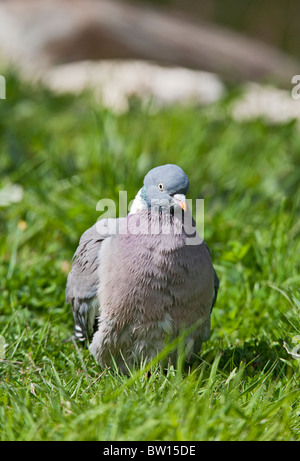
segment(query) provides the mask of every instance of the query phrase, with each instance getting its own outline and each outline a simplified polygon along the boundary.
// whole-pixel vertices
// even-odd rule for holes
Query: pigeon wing
[[[100,314],[100,308],[98,296],[99,280],[100,251],[102,243],[105,239],[111,237],[117,230],[119,219],[103,219],[95,224],[90,228],[81,236],[78,247],[74,255],[71,270],[68,276],[66,288],[66,302],[71,304],[72,311],[75,325],[75,339],[82,341],[89,339],[93,336],[97,323],[97,318]]]
[[[214,286],[213,297],[211,307],[211,312],[214,306],[215,306],[218,294],[219,286],[220,283],[219,278],[214,268]],[[211,255],[210,249],[209,248],[205,241],[203,241],[210,255]]]
[[[219,286],[220,283],[219,278],[214,268],[214,286],[213,297],[211,305],[211,312],[214,306],[215,306],[218,294]],[[206,242],[203,239],[203,242],[208,251],[208,252],[211,258],[211,253],[209,248]],[[193,217],[192,218],[192,223],[193,229],[196,229],[196,223]]]

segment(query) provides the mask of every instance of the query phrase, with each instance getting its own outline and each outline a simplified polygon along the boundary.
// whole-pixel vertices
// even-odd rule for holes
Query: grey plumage
[[[78,247],[73,257],[72,268],[68,276],[65,296],[66,302],[71,304],[74,321],[74,336],[76,340],[84,341],[91,338],[97,327],[97,318],[99,314],[99,301],[97,293],[99,286],[99,276],[98,272],[100,263],[100,256],[99,252],[103,240],[116,230],[118,225],[121,220],[106,219],[101,222],[92,226],[81,236]]]
[[[209,250],[205,242],[200,239],[196,245],[187,245],[187,236],[196,230],[183,225],[182,214],[174,211],[185,207],[183,198],[188,189],[188,179],[184,172],[176,165],[165,165],[152,170],[146,175],[143,187],[137,196],[131,213],[125,218],[114,220],[102,220],[86,231],[81,238],[73,259],[72,268],[68,277],[66,292],[66,300],[71,304],[75,326],[75,338],[81,340],[87,339],[91,340],[90,349],[97,363],[109,367],[114,361],[122,372],[142,359],[148,360],[154,357],[163,347],[167,338],[171,340],[177,337],[183,329],[198,324],[186,340],[187,360],[191,360],[194,353],[199,353],[203,341],[209,337],[211,311],[216,301],[219,287],[219,280],[213,267]],[[151,206],[152,197],[168,200],[171,207],[171,213],[160,207]],[[157,186],[163,183],[163,188]]]

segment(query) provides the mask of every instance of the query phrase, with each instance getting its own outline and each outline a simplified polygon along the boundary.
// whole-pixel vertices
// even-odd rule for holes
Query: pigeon
[[[200,352],[202,343],[210,337],[210,321],[212,309],[216,302],[219,286],[219,279],[213,266],[209,248],[198,232],[186,200],[189,184],[188,176],[178,165],[166,164],[152,169],[147,173],[126,217],[101,219],[83,233],[73,259],[66,287],[66,302],[71,304],[74,321],[74,339],[88,343],[89,349],[95,360],[101,367],[113,367],[126,374],[132,367],[151,361],[171,341],[179,337],[183,332],[188,331],[184,339],[184,350],[186,363],[192,363]],[[177,359],[174,350],[168,357],[169,363]]]

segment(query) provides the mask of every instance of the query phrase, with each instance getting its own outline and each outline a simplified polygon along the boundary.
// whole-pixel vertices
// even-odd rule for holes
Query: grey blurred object
[[[84,4],[78,0],[8,0],[1,0],[0,5],[0,52],[4,59],[32,72],[52,65],[81,60],[98,59],[141,59],[152,60],[161,64],[192,68],[216,73],[225,78],[229,77],[234,80],[254,80],[270,77],[287,87],[290,82],[291,76],[299,72],[298,62],[275,48],[213,24],[196,23],[193,19],[143,5],[112,0],[85,0]]]
[[[136,196],[129,214],[126,218],[100,220],[82,235],[74,257],[66,288],[66,301],[71,304],[75,327],[74,338],[80,341],[91,340],[90,351],[101,366],[113,366],[114,362],[120,371],[126,372],[128,367],[151,359],[162,350],[167,341],[176,339],[184,330],[193,328],[185,339],[186,362],[192,363],[204,340],[210,336],[210,315],[217,298],[219,280],[213,267],[209,249],[196,230],[194,221],[187,218],[190,214],[185,197],[189,187],[188,177],[179,166],[169,164],[154,168],[145,175],[143,186]],[[187,244],[188,236],[195,233],[196,242],[192,245]]]

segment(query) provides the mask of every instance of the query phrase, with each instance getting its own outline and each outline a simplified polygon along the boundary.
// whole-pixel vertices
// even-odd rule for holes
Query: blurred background
[[[203,70],[214,71],[229,79],[247,79],[268,77],[289,86],[291,72],[299,70],[299,35],[297,22],[299,2],[295,0],[280,1],[276,0],[271,4],[266,0],[244,0],[237,2],[230,0],[152,0],[120,1],[112,0],[88,0],[84,2],[64,0],[25,0],[1,0],[0,5],[1,18],[1,28],[0,33],[2,54],[8,59],[24,65],[33,66],[37,69],[47,65],[89,59],[148,59],[171,65],[182,65]]]
[[[293,77],[299,73],[299,35],[297,25],[297,14],[298,2],[294,0],[272,2],[272,7],[267,1],[197,0],[138,0],[134,1],[116,0],[85,0],[84,5],[78,0],[25,0],[0,0],[0,58],[3,66],[18,68],[22,75],[33,83],[41,82],[55,92],[70,92],[77,93],[87,88],[92,88],[96,97],[105,106],[120,112],[128,109],[128,99],[134,97],[144,100],[152,99],[160,106],[176,102],[205,104],[217,101],[225,94],[225,87],[243,84],[246,98],[233,112],[241,117],[264,114],[271,119],[284,119],[299,118],[299,104],[294,104],[290,94],[298,80],[292,82]],[[250,83],[271,84],[287,92],[270,91],[268,87],[246,86]]]

